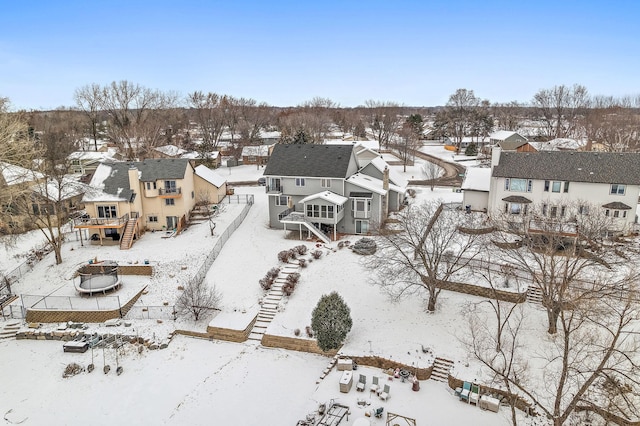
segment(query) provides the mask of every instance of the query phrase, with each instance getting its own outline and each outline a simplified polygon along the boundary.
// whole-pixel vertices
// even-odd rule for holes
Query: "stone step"
[[[249,335],[248,338],[248,340],[254,340],[261,341],[263,336],[263,334],[257,333],[252,331]]]

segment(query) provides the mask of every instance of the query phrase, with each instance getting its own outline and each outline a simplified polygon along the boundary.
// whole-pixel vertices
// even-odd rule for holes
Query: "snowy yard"
[[[94,424],[181,424],[292,425],[317,408],[318,404],[334,399],[352,407],[347,426],[364,415],[364,410],[384,406],[386,410],[416,419],[418,425],[431,424],[472,423],[477,426],[509,424],[509,411],[503,407],[497,415],[458,401],[446,384],[429,380],[422,382],[420,392],[411,391],[410,384],[392,380],[390,400],[383,402],[367,392],[339,393],[340,372],[332,371],[325,379],[315,384],[330,360],[322,356],[262,347],[251,342],[238,344],[175,336],[167,349],[138,353],[131,344],[117,361],[125,368],[122,376],[101,373],[103,363],[115,366],[115,349],[93,351],[97,371],[63,379],[62,372],[71,361],[86,366],[91,362],[91,350],[83,354],[63,353],[61,342],[1,340],[0,375],[10,384],[0,392],[0,409],[8,423],[70,425],[83,420]],[[436,355],[455,360],[455,375],[466,380],[481,379],[478,368],[465,366],[470,360],[460,340],[465,330],[461,310],[480,299],[456,293],[442,292],[436,314],[426,314],[424,294],[393,303],[378,287],[373,287],[360,257],[346,248],[334,251],[323,248],[324,255],[303,270],[294,294],[284,302],[267,332],[292,337],[296,328],[302,329],[311,323],[311,312],[321,295],[337,290],[352,310],[353,327],[341,352],[354,356],[374,354],[420,368],[429,366],[432,358],[421,351],[422,346],[430,348]],[[137,264],[149,259],[157,271],[148,281],[148,292],[138,304],[155,305],[175,301],[178,286],[192,274],[244,205],[229,204],[216,220],[216,233],[211,237],[207,224],[198,224],[176,238],[162,239],[160,233],[147,233],[126,252],[117,247],[81,246],[79,241],[71,241],[64,246],[64,263],[56,267],[51,256],[38,263],[30,276],[19,283],[16,293],[46,294],[71,288],[73,270],[96,256],[126,264]],[[285,239],[284,231],[267,228],[266,194],[263,187],[236,187],[236,194],[254,194],[255,204],[240,227],[232,234],[205,278],[222,293],[222,317],[235,311],[254,311],[264,293],[257,282],[271,268],[279,265],[276,253],[304,242]],[[164,337],[175,327],[204,331],[209,318],[196,323],[185,319],[158,324],[153,320],[134,320],[131,328],[121,332]],[[417,188],[417,199],[440,198],[447,202],[461,202],[461,195],[448,188]],[[354,372],[355,381],[358,374],[385,376],[379,369],[363,367]],[[371,403],[365,409],[357,405],[358,397]],[[539,319],[543,312],[527,307]],[[382,420],[371,418],[372,424],[384,424]],[[90,330],[111,331],[95,325]]]

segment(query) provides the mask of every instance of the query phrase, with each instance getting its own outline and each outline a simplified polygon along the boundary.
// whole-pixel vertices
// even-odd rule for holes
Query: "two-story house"
[[[370,159],[365,161],[366,167],[360,167],[356,153],[356,145],[332,145],[298,144],[288,145],[278,144],[274,148],[264,173],[269,206],[269,222],[271,227],[311,233],[328,242],[329,236],[335,240],[338,233],[357,234],[367,234],[372,226],[377,226],[385,220],[389,212],[397,210],[403,205],[406,187],[390,182],[388,166],[381,172]]]
[[[122,249],[130,248],[134,238],[138,238],[144,230],[180,230],[185,224],[190,212],[197,203],[213,204],[218,202],[226,195],[226,181],[215,172],[202,165],[195,168],[187,159],[149,159],[141,162],[102,163],[96,170],[90,183],[92,190],[86,193],[83,199],[88,216],[76,222],[75,227],[89,229],[92,239],[104,244],[105,240],[119,243]]]
[[[640,190],[640,153],[630,153],[568,152],[554,151],[529,153],[503,152],[495,148],[492,157],[492,169],[488,203],[488,212],[502,212],[516,216],[527,215],[531,209],[535,208],[538,215],[570,221],[578,215],[586,215],[591,213],[590,209],[598,208],[605,216],[611,217],[611,233],[628,233],[636,219],[636,212]]]

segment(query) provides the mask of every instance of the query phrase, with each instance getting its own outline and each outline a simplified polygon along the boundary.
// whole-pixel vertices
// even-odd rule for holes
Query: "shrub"
[[[283,250],[278,253],[278,260],[281,262],[286,263],[289,259],[290,255],[288,250]]]
[[[311,338],[314,336],[313,330],[312,330],[311,326],[306,326],[305,330],[308,337]]]
[[[277,277],[280,271],[280,268],[276,267],[274,267],[269,270],[263,278],[259,280],[259,283],[261,287],[265,290],[270,290],[276,277]]]
[[[272,268],[268,271],[266,276],[272,279],[274,279],[278,276],[280,272],[280,268],[279,267],[276,267]]]
[[[338,248],[341,249],[345,247],[345,243],[342,241],[341,240],[338,244]]]
[[[291,295],[295,289],[296,283],[287,281],[282,287],[282,292],[283,290],[284,295],[288,296],[292,296]]]
[[[307,249],[308,250],[306,245],[299,245],[295,247],[295,251],[296,251],[298,255],[304,255],[307,253]]]
[[[312,251],[311,250],[311,255],[313,258],[314,259],[319,259],[322,255],[322,251],[317,249]]]
[[[273,280],[272,280],[267,277],[264,277],[258,281],[262,289],[267,291],[271,289],[273,282]]]
[[[295,285],[299,281],[300,275],[299,273],[295,272],[296,273],[292,273],[287,276],[286,281],[287,283],[291,283]]]
[[[297,255],[297,250],[294,248],[288,250],[289,254],[289,259],[295,259]]]
[[[299,259],[298,261],[299,265],[301,268],[305,268],[307,265],[307,260],[305,259]]]
[[[294,335],[296,336],[300,336],[301,331],[299,330],[301,329],[297,328],[294,331]]]

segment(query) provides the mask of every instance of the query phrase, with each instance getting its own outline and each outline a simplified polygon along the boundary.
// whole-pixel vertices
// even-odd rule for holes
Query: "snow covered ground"
[[[175,337],[166,349],[139,353],[134,345],[127,345],[116,361],[125,369],[121,376],[113,374],[116,360],[115,349],[93,351],[96,371],[62,379],[62,371],[71,361],[86,366],[92,361],[91,350],[83,354],[62,353],[62,342],[0,340],[0,375],[8,385],[0,389],[0,411],[8,423],[64,425],[85,422],[93,424],[169,424],[293,425],[324,402],[334,399],[351,407],[351,416],[340,425],[351,425],[369,409],[383,405],[387,411],[417,419],[417,424],[448,425],[454,423],[472,423],[477,426],[509,424],[509,412],[503,408],[496,415],[458,401],[444,382],[424,381],[419,392],[411,391],[410,384],[392,380],[390,400],[383,402],[370,393],[339,393],[339,372],[333,371],[322,381],[315,383],[330,360],[317,355],[265,348],[250,342],[240,344],[181,337]],[[459,339],[465,333],[460,311],[479,298],[443,291],[436,314],[426,314],[424,295],[417,295],[395,303],[369,282],[368,272],[357,255],[345,248],[335,251],[324,249],[324,255],[301,271],[301,279],[293,295],[283,304],[268,333],[288,336],[310,324],[312,310],[320,296],[336,289],[350,306],[354,324],[342,351],[352,355],[374,354],[419,367],[427,367],[432,360],[419,349],[429,347],[436,355],[455,360],[455,372],[461,379],[479,379],[479,370],[465,366],[470,359]],[[224,234],[243,205],[228,204],[216,220],[216,232],[211,237],[207,223],[194,226],[178,237],[163,239],[161,233],[147,233],[126,252],[116,247],[82,246],[78,240],[65,244],[63,265],[55,265],[50,255],[35,266],[32,274],[21,282],[15,292],[45,294],[72,285],[72,271],[94,257],[133,264],[148,259],[157,267],[139,304],[154,305],[175,300],[178,285],[191,276],[203,258]],[[304,242],[285,239],[283,231],[267,228],[267,198],[263,187],[235,187],[236,194],[253,194],[255,201],[242,225],[231,235],[205,278],[222,293],[222,316],[235,311],[256,309],[264,293],[257,282],[271,268],[279,264],[276,253]],[[176,327],[204,331],[209,317],[196,324],[185,319],[177,321],[133,320],[132,327],[122,332],[163,336]],[[445,201],[461,202],[461,195],[448,188],[417,188],[417,199],[441,198]],[[238,181],[251,179],[255,165],[231,170]],[[361,367],[355,373],[366,373],[369,384],[373,375],[387,377],[378,369]],[[101,373],[104,363],[112,366],[111,375]],[[356,404],[358,397],[371,404],[364,409]],[[384,424],[384,420],[371,418],[371,424]],[[95,325],[91,330],[106,330]]]

